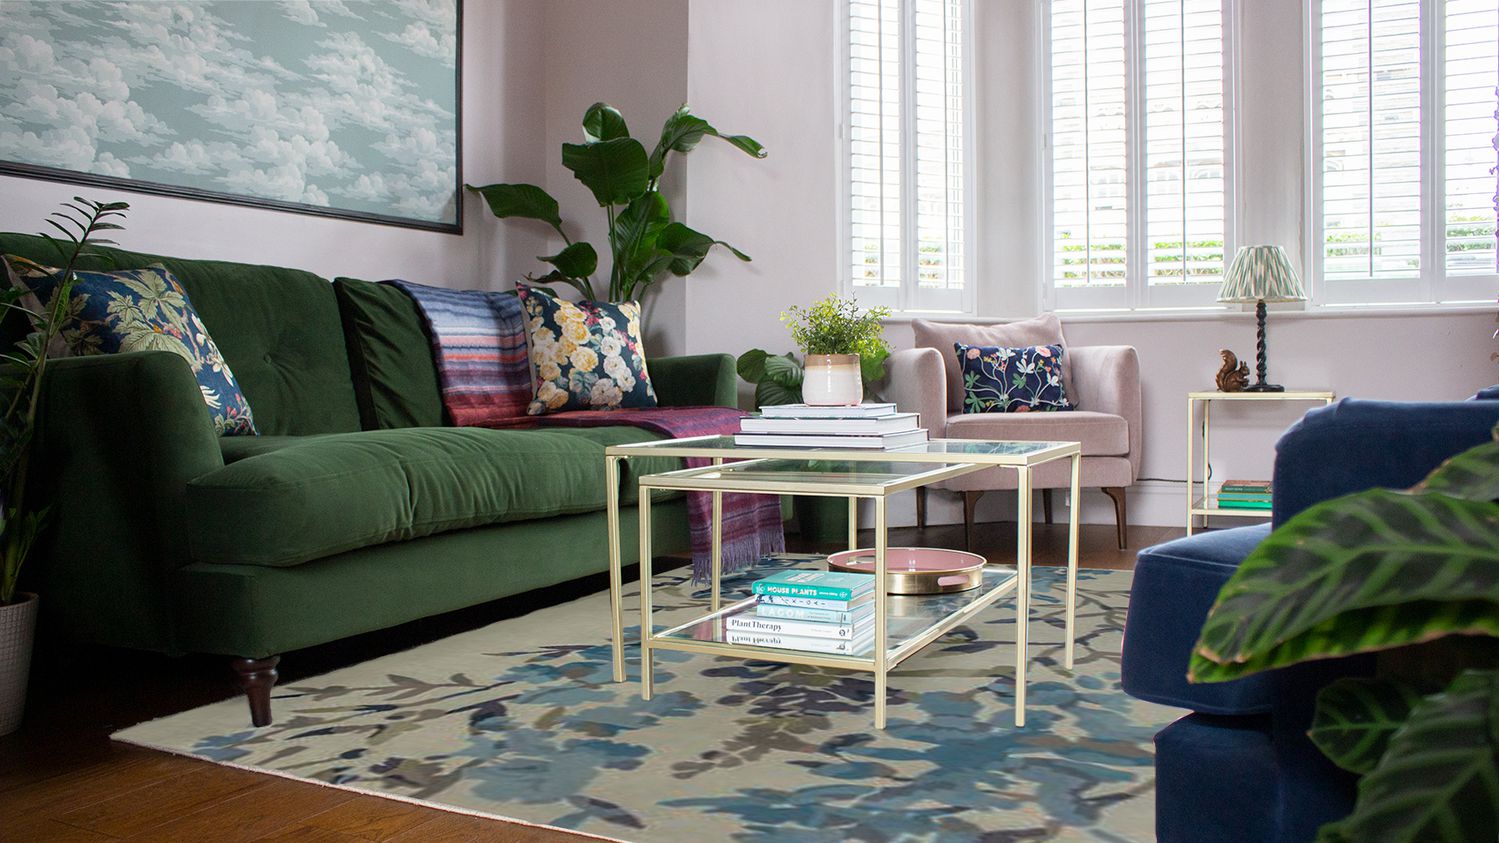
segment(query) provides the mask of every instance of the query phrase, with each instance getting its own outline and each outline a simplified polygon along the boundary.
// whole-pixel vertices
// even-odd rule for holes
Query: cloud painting
[[[458,198],[458,0],[120,0],[5,0],[0,37],[0,161],[297,205],[437,227],[456,225]]]

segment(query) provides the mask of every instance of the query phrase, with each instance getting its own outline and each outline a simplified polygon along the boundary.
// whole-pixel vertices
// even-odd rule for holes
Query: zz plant
[[[1307,661],[1425,645],[1422,649],[1385,653],[1377,678],[1343,678],[1319,692],[1310,738],[1333,763],[1360,776],[1355,806],[1349,817],[1321,828],[1319,841],[1470,841],[1499,839],[1499,644],[1499,457],[1499,430],[1494,439],[1449,459],[1410,491],[1369,490],[1318,504],[1289,519],[1260,544],[1223,588],[1202,629],[1188,670],[1193,681],[1218,682]]]
[[[26,502],[29,456],[49,350],[62,335],[66,325],[73,319],[71,290],[75,280],[74,269],[81,258],[96,256],[87,247],[114,242],[97,236],[99,232],[123,228],[111,219],[123,218],[129,206],[124,202],[100,203],[75,197],[73,201],[62,203],[65,210],[51,213],[47,221],[63,238],[42,234],[56,251],[60,280],[51,300],[34,310],[23,305],[24,292],[7,286],[0,294],[0,308],[23,317],[28,330],[12,351],[0,354],[0,404],[5,410],[0,429],[0,545],[0,605],[14,602],[19,574],[46,519],[46,509],[30,508]]]
[[[745,135],[725,135],[683,105],[666,120],[654,149],[648,153],[641,142],[631,136],[621,112],[606,103],[595,103],[583,114],[584,143],[562,145],[562,163],[591,193],[606,213],[611,264],[607,292],[609,301],[630,301],[667,273],[683,278],[697,269],[714,245],[722,245],[743,262],[751,258],[731,245],[673,220],[669,203],[659,188],[669,153],[687,154],[707,136],[717,137],[756,159],[767,155],[760,143]],[[539,186],[528,184],[493,184],[485,186],[465,185],[468,190],[481,194],[496,217],[532,219],[548,224],[562,239],[564,246],[557,254],[537,257],[553,267],[547,274],[533,279],[539,283],[566,283],[588,299],[597,299],[593,279],[599,265],[599,254],[591,243],[572,240],[563,228],[558,201]]]

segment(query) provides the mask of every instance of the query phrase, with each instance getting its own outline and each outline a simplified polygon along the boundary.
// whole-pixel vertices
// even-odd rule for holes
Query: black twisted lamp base
[[[1267,365],[1266,326],[1266,318],[1267,308],[1264,300],[1259,300],[1256,307],[1257,323],[1257,381],[1244,389],[1249,392],[1285,392],[1284,385],[1271,384],[1266,382]]]

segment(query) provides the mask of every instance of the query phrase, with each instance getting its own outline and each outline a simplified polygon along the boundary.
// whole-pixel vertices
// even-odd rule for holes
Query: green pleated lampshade
[[[1260,245],[1240,247],[1224,277],[1217,301],[1226,303],[1303,301],[1307,298],[1302,284],[1283,248],[1279,246]]]

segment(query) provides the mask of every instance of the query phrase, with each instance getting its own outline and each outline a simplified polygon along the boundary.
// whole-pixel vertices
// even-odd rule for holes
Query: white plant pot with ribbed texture
[[[19,602],[0,606],[0,735],[5,735],[19,729],[24,711],[38,604],[38,596],[30,593],[18,593]]]
[[[863,397],[863,386],[859,355],[810,354],[805,357],[802,390],[803,401],[810,406],[848,406],[860,404]]]

